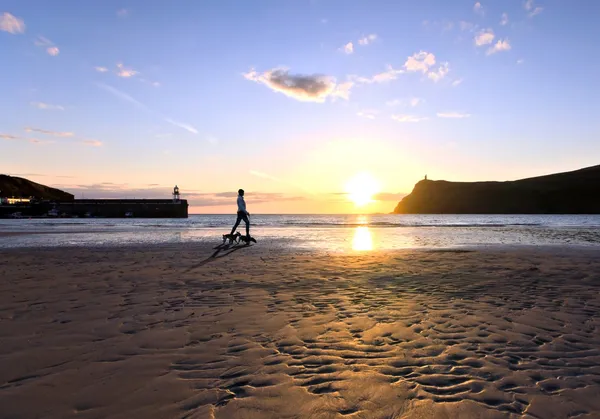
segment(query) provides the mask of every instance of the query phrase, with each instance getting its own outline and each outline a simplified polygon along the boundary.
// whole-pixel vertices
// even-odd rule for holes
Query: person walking
[[[237,205],[237,218],[235,224],[232,229],[230,234],[233,235],[242,220],[245,222],[246,230],[246,237],[250,237],[249,231],[250,227],[250,223],[249,218],[250,214],[246,208],[246,204],[244,198],[244,192],[243,188],[238,190]]]

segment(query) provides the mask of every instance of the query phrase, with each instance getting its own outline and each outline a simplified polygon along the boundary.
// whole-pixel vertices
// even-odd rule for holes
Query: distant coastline
[[[400,201],[392,213],[399,214],[600,214],[600,165],[573,171],[513,181],[499,182],[458,182],[423,180],[417,183],[412,192]]]

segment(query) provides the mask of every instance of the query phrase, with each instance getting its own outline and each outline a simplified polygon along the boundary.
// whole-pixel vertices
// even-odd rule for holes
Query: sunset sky
[[[600,164],[600,49],[600,0],[535,0],[405,0],[390,1],[342,0],[202,0],[113,0],[93,1],[1,0],[0,7],[0,171],[73,192],[78,197],[168,197],[176,183],[190,202],[190,213],[235,213],[235,191],[244,187],[250,213],[309,213],[388,212],[423,177],[461,181],[517,179]],[[358,208],[348,197],[348,182],[358,174],[375,181],[373,201]]]

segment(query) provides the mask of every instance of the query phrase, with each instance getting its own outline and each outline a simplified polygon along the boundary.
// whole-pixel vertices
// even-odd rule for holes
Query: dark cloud
[[[348,99],[349,91],[353,83],[342,83],[338,85],[335,78],[321,74],[292,74],[286,69],[280,68],[269,70],[261,74],[253,70],[243,75],[245,78],[265,85],[275,91],[280,92],[288,96],[301,101],[324,102],[327,97]]]

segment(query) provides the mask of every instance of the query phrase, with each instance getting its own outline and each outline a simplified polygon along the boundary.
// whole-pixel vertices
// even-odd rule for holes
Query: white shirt
[[[244,196],[238,195],[237,200],[238,212],[242,212],[246,214],[248,214],[247,210],[246,209],[246,205],[243,197]]]

